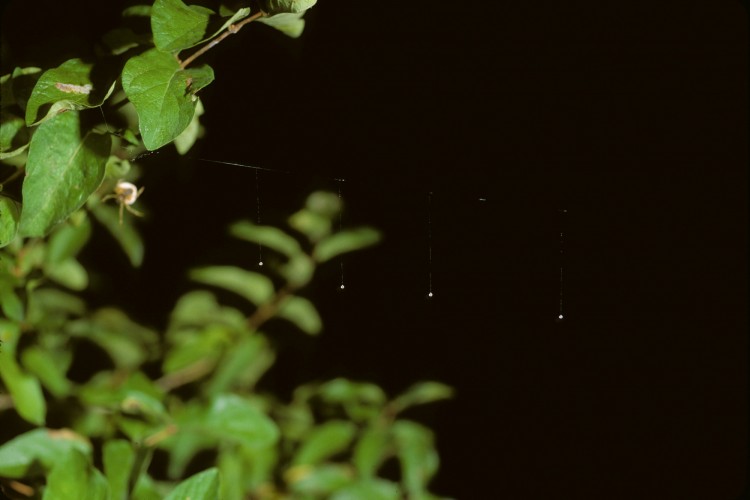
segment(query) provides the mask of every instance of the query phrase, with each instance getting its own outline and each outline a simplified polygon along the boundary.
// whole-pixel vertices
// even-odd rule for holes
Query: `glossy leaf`
[[[0,196],[0,248],[1,248],[7,245],[15,238],[18,228],[18,223],[20,218],[19,205],[13,200],[4,196]]]
[[[275,227],[256,225],[248,221],[242,221],[234,224],[230,227],[230,234],[235,237],[248,241],[259,244],[272,249],[290,258],[301,254],[302,250],[297,240],[283,231]]]
[[[91,453],[91,444],[83,437],[69,430],[34,429],[11,439],[0,447],[0,476],[11,478],[20,478],[42,473],[47,471],[72,449],[76,449],[89,457]]]
[[[89,131],[81,135],[79,114],[73,110],[59,115],[41,124],[32,138],[26,168],[27,173],[23,185],[23,209],[20,221],[20,233],[26,237],[43,236],[51,230],[53,226],[64,220],[72,213],[80,208],[101,183],[110,148],[110,136],[93,133]]]
[[[268,278],[263,275],[232,266],[210,266],[192,270],[190,273],[190,278],[201,283],[214,286],[231,291],[241,296],[256,305],[263,304],[272,298],[275,290],[273,284]]]
[[[151,12],[151,26],[155,45],[160,50],[166,52],[176,52],[193,46],[199,43],[204,39],[213,10],[197,5],[187,5],[180,0],[155,0]]]
[[[380,233],[372,228],[363,227],[356,229],[343,231],[330,236],[319,242],[315,249],[313,256],[318,262],[325,262],[341,254],[363,249],[378,242],[380,238]]]
[[[21,417],[28,422],[37,425],[43,425],[45,421],[46,411],[46,404],[39,380],[32,376],[23,372],[13,357],[4,353],[0,365],[0,376],[12,399],[16,410]]]
[[[322,321],[314,305],[307,299],[298,296],[294,296],[286,299],[279,308],[277,315],[280,318],[286,319],[296,325],[299,329],[308,334],[313,335],[320,333],[322,329]]]
[[[135,463],[135,453],[130,443],[124,440],[112,440],[104,443],[102,456],[103,460],[104,471],[108,482],[112,500],[127,500],[129,496],[129,482],[131,472]]]
[[[352,422],[341,420],[333,420],[325,423],[313,429],[310,434],[304,441],[293,460],[293,465],[314,465],[348,448],[356,432],[356,426]]]
[[[281,13],[302,13],[316,4],[317,0],[263,0],[264,7],[264,11],[270,15],[273,15]]]
[[[119,224],[119,214],[116,208],[99,203],[93,203],[89,205],[94,216],[108,231],[113,236],[120,246],[133,267],[139,267],[142,263],[144,255],[144,244],[140,235],[127,218],[123,224]]]
[[[340,490],[330,497],[330,500],[360,500],[364,499],[371,500],[399,500],[403,498],[397,485],[389,481],[378,479],[373,480],[363,480],[347,486]]]
[[[179,484],[164,500],[214,500],[219,498],[219,490],[220,486],[218,469],[212,468],[192,476]]]
[[[196,92],[212,82],[214,78],[213,71],[209,66],[186,69],[181,69],[179,63],[171,54],[153,49],[128,60],[122,72],[122,83],[124,91],[135,107],[139,118],[139,129],[147,149],[154,150],[172,141],[184,131],[190,123],[194,115],[197,101]]]
[[[80,59],[69,59],[56,68],[45,71],[37,81],[26,107],[26,124],[30,126],[51,118],[60,113],[71,110],[77,110],[99,106],[113,90],[113,82],[98,82],[97,87],[107,87],[105,88],[96,88],[91,78],[93,64],[85,63]],[[39,109],[48,104],[54,104],[44,116],[40,116]]]
[[[47,479],[47,483],[42,500],[109,500],[110,496],[109,485],[100,471],[92,466],[85,455],[76,449],[70,449],[66,454],[58,458]]]

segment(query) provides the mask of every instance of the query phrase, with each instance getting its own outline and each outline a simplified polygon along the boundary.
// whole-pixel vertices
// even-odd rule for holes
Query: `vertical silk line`
[[[261,208],[260,193],[259,170],[255,168],[256,192],[256,221],[257,225],[261,225]],[[259,260],[258,265],[263,267],[262,252],[262,246],[259,242],[258,247],[258,258]]]
[[[338,220],[339,224],[338,231],[340,234],[342,230],[342,216],[344,207],[343,202],[342,195],[341,182],[343,182],[343,179],[337,179],[338,185],[339,209],[339,215]],[[344,265],[343,256],[341,256],[339,260],[340,260],[340,289],[343,290],[345,289],[344,278]]]
[[[559,282],[559,305],[558,320],[564,320],[563,303],[563,296],[564,258],[564,230],[563,219],[568,210],[564,209],[559,209],[560,217],[561,218],[560,225],[559,255],[559,260],[560,275]]]
[[[428,214],[427,212],[428,239],[428,297],[431,298],[433,297],[432,284],[432,222],[431,218],[432,192],[429,192],[428,197]]]

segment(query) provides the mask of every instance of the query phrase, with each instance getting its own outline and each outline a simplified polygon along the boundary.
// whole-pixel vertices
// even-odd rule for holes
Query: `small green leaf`
[[[322,329],[322,321],[314,305],[308,300],[299,296],[294,296],[286,299],[279,308],[277,316],[293,323],[304,332],[311,335],[318,334]]]
[[[195,113],[188,127],[178,136],[174,140],[175,147],[180,155],[185,155],[192,147],[203,132],[203,128],[200,124],[199,117],[204,114],[204,108],[200,99],[198,99],[196,106]]]
[[[23,321],[24,317],[24,307],[22,302],[16,293],[11,283],[7,282],[0,282],[0,310],[4,313],[6,317],[19,323]]]
[[[46,405],[43,393],[38,379],[23,372],[13,357],[4,353],[0,365],[0,375],[12,398],[16,409],[19,415],[25,420],[36,425],[43,425],[45,420],[46,410]]]
[[[289,219],[289,223],[291,227],[303,234],[312,242],[314,243],[329,235],[331,231],[331,219],[326,216],[308,209],[303,209],[293,214]]]
[[[91,465],[85,455],[76,449],[71,449],[63,456],[59,457],[57,462],[50,472],[42,500],[109,500],[110,496],[109,486],[102,473]]]
[[[7,245],[15,238],[18,228],[18,224],[20,217],[18,205],[15,201],[7,197],[0,195],[0,248],[1,248]]]
[[[375,478],[378,469],[387,456],[389,445],[389,438],[386,430],[376,425],[372,425],[363,432],[358,441],[355,447],[353,455],[353,462],[360,475],[365,478]]]
[[[28,147],[29,139],[29,133],[22,118],[8,113],[3,112],[0,116],[0,160],[2,160],[16,156],[23,152]]]
[[[206,387],[207,393],[214,394],[226,392],[237,387],[245,388],[252,387],[258,380],[272,365],[275,359],[274,351],[270,347],[267,340],[262,336],[256,335],[252,336],[244,336],[227,350],[224,357],[218,365],[214,374]]]
[[[336,464],[322,464],[319,466],[314,467],[307,465],[296,466],[290,469],[285,473],[285,478],[290,484],[292,491],[303,498],[313,497],[314,498],[329,498],[332,493],[342,488],[351,483],[354,479],[354,472],[350,465]]]
[[[45,272],[48,277],[58,283],[72,290],[80,291],[85,289],[88,285],[88,274],[85,268],[74,258],[70,258],[62,262],[52,265],[45,266]]]
[[[190,273],[190,278],[196,281],[228,290],[233,292],[243,297],[255,305],[260,305],[266,302],[272,298],[274,294],[274,287],[272,282],[268,278],[263,275],[232,266],[210,266],[192,270]]]
[[[135,453],[130,443],[124,440],[112,440],[104,443],[103,450],[103,459],[104,471],[107,478],[112,499],[123,500],[129,498],[129,485],[130,475],[135,462]]]
[[[37,81],[26,108],[26,124],[30,126],[51,118],[59,113],[70,110],[77,110],[99,106],[113,90],[113,82],[106,83],[102,82],[98,87],[103,88],[95,88],[91,78],[93,65],[85,63],[79,59],[72,59],[65,62],[58,67],[46,71]],[[41,107],[48,104],[54,104],[43,117],[39,117],[39,111]]]
[[[206,35],[211,15],[215,13],[211,10],[201,6],[195,5],[188,6],[180,0],[156,0],[153,5],[151,16],[151,26],[155,45],[160,50],[166,52],[176,52],[193,46],[201,42]]]
[[[316,245],[313,256],[319,262],[325,262],[341,254],[350,252],[371,246],[379,241],[380,237],[380,233],[372,228],[363,227],[358,229],[343,231],[330,236],[322,240]]]
[[[317,0],[263,0],[264,7],[264,11],[270,15],[273,15],[281,13],[301,13],[307,10],[316,4]]]
[[[446,399],[453,397],[453,389],[447,385],[436,382],[428,381],[415,384],[393,401],[394,406],[398,412],[402,411],[407,408],[412,406],[429,403]]]
[[[168,53],[153,49],[128,60],[122,72],[122,84],[126,94],[135,107],[139,118],[139,128],[146,148],[154,150],[172,141],[184,131],[190,123],[195,111],[197,99],[196,92],[214,80],[213,70],[207,66],[182,70],[176,59]]]
[[[188,292],[180,298],[172,311],[169,328],[167,335],[168,340],[175,341],[173,334],[184,328],[190,328],[203,327],[211,325],[225,325],[235,331],[246,331],[246,319],[244,314],[238,310],[233,308],[220,306],[212,293],[202,290]]]
[[[64,220],[72,213],[80,208],[101,183],[111,143],[109,136],[87,132],[81,137],[79,113],[74,110],[58,115],[39,126],[31,141],[23,186],[23,209],[20,221],[20,233],[26,237],[43,236],[55,225]]]
[[[70,218],[67,223],[59,225],[54,231],[50,237],[45,255],[45,263],[49,266],[53,266],[74,257],[81,250],[88,240],[91,234],[91,224],[85,216],[78,221],[74,221]]]
[[[0,476],[15,478],[29,477],[49,470],[67,454],[69,450],[76,449],[88,456],[91,454],[91,444],[83,437],[69,430],[34,429],[11,439],[0,447]]]
[[[237,442],[243,446],[254,449],[260,449],[278,441],[279,433],[276,424],[253,404],[240,396],[226,394],[214,397],[205,418],[202,422],[203,432],[223,439]]]
[[[296,239],[276,227],[256,225],[248,221],[241,221],[234,224],[230,227],[230,234],[235,237],[248,241],[259,244],[272,249],[290,258],[298,255],[302,253],[302,249]]]
[[[302,17],[305,13],[281,13],[267,17],[260,17],[257,21],[272,27],[292,38],[299,38],[303,33],[305,25],[305,21]]]
[[[325,423],[315,428],[305,440],[293,459],[293,465],[314,465],[348,448],[356,432],[356,425],[351,422],[342,420],[334,420]]]
[[[347,486],[340,490],[330,497],[330,500],[360,500],[364,499],[371,500],[399,500],[403,498],[397,485],[389,481],[378,479],[373,479],[369,480],[362,480]]]
[[[52,355],[38,346],[32,346],[23,351],[21,358],[22,365],[31,373],[38,377],[43,385],[53,394],[58,398],[63,397],[69,394],[71,390],[71,384],[67,378],[64,370],[56,361]]]
[[[129,260],[133,267],[139,267],[142,263],[144,255],[144,245],[140,235],[129,220],[126,218],[123,224],[119,224],[119,219],[118,210],[113,207],[108,206],[101,203],[91,203],[89,205],[94,216],[108,231],[116,240]]]
[[[129,390],[124,392],[122,401],[120,403],[120,407],[123,412],[142,415],[152,420],[167,419],[167,412],[164,406],[160,400],[150,395],[140,391],[134,390]]]
[[[414,422],[404,420],[400,420],[393,423],[392,430],[396,450],[401,466],[403,484],[410,496],[418,497],[426,492],[427,485],[439,467],[439,458],[433,444],[433,436],[431,431],[425,427]]]
[[[311,258],[304,254],[300,254],[288,260],[290,261],[280,269],[282,275],[290,285],[299,288],[309,283],[315,270],[315,263]]]
[[[167,496],[165,500],[214,500],[219,498],[219,492],[220,486],[219,473],[217,468],[211,468],[194,475],[182,482]]]

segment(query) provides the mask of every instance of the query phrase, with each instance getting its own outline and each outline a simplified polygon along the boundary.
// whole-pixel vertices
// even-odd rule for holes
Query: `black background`
[[[433,490],[457,498],[734,499],[747,487],[747,283],[748,35],[746,9],[738,1],[628,2],[362,2],[323,0],[309,12],[306,33],[292,41],[265,27],[250,25],[205,55],[217,78],[202,94],[206,135],[185,160],[166,149],[142,161],[147,255],[142,270],[130,270],[116,248],[103,237],[85,255],[91,267],[109,273],[95,282],[96,301],[125,304],[141,322],[162,327],[173,301],[189,286],[184,270],[202,263],[256,265],[257,250],[226,238],[225,225],[241,216],[254,217],[258,184],[264,223],[282,223],[312,189],[343,189],[345,226],[370,224],[385,232],[380,247],[345,258],[346,291],[339,291],[339,264],[324,268],[307,294],[319,305],[327,328],[320,338],[309,340],[273,324],[283,355],[264,383],[282,394],[304,381],[342,375],[377,382],[394,394],[417,380],[437,379],[456,387],[457,398],[409,414],[435,428],[442,464]],[[3,35],[12,51],[4,53],[3,73],[14,64],[55,65],[88,49],[92,40],[118,21],[119,2],[14,2],[3,18]],[[194,158],[234,161],[292,173],[262,172],[258,183],[252,169],[200,162]],[[564,321],[558,322],[561,230],[564,234]],[[428,216],[432,223],[432,299],[428,299]],[[48,60],[32,59],[44,46]]]

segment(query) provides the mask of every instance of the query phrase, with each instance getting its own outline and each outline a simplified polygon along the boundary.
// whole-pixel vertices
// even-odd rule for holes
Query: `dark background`
[[[339,264],[324,268],[308,294],[320,307],[327,330],[315,340],[276,327],[283,356],[266,380],[267,388],[284,393],[303,381],[343,375],[377,382],[394,394],[417,380],[437,379],[456,387],[456,399],[410,413],[435,429],[443,463],[433,490],[455,498],[572,499],[735,499],[747,488],[747,294],[748,36],[746,8],[737,1],[528,2],[363,2],[323,0],[309,12],[306,33],[292,41],[265,27],[250,25],[205,56],[216,72],[216,81],[202,92],[207,134],[185,160],[166,150],[143,160],[146,257],[142,270],[130,270],[114,245],[103,238],[86,252],[90,265],[110,273],[97,283],[102,303],[123,302],[139,320],[160,327],[177,297],[189,286],[184,270],[203,263],[256,264],[256,250],[225,237],[228,222],[255,215],[256,178],[254,170],[195,161],[200,158],[239,162],[292,173],[261,172],[262,221],[281,224],[312,189],[341,189],[347,204],[344,226],[374,225],[386,235],[380,247],[345,258],[346,292],[339,291]],[[4,54],[3,73],[14,64],[55,65],[85,50],[106,29],[117,24],[119,2],[36,2],[14,2],[3,18],[3,34],[12,52]],[[559,304],[560,231],[564,231],[564,322],[556,321]],[[428,299],[428,216],[432,222],[432,299]],[[30,60],[43,45],[50,60]]]

